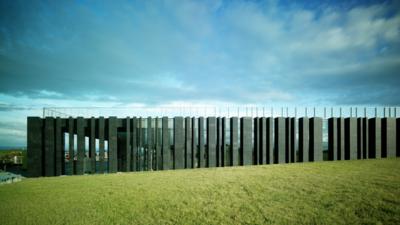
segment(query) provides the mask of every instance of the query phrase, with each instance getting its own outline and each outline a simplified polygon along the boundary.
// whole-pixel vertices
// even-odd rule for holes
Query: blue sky
[[[18,1],[0,0],[0,146],[20,146],[26,144],[26,115],[40,115],[42,106],[55,106],[74,107],[78,106],[195,105],[247,105],[400,105],[400,4],[396,1],[187,1]]]

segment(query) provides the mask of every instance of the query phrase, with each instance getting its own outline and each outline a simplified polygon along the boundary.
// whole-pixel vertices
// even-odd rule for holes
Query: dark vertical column
[[[199,168],[203,168],[206,167],[205,152],[204,146],[205,142],[204,133],[204,118],[202,117],[201,116],[198,120],[198,137],[199,149],[198,166]]]
[[[369,121],[369,158],[381,158],[381,119],[379,118],[371,118],[367,121]]]
[[[357,159],[357,118],[351,117],[345,119],[345,159],[348,160],[352,160]]]
[[[208,117],[207,120],[207,163],[207,167],[215,167],[217,166],[216,161],[216,150],[217,152],[216,145],[217,138],[216,135],[216,118],[214,117]]]
[[[338,160],[344,160],[345,158],[345,125],[344,118],[340,117],[341,118],[337,118],[338,132],[338,155],[337,153]]]
[[[74,140],[75,120],[71,117],[69,117],[68,121],[68,125],[69,143],[69,158],[67,174],[70,175],[75,174],[75,157]]]
[[[161,151],[162,141],[160,125],[158,116],[155,120],[155,136],[156,144],[155,148],[156,152],[156,157],[157,161],[156,168],[157,170],[161,170],[162,168],[162,156]]]
[[[186,117],[185,120],[185,168],[192,168],[193,163],[192,160],[192,132],[191,123],[191,119],[190,117]]]
[[[396,157],[396,119],[391,117],[386,117],[388,118],[382,118],[382,150],[382,157]]]
[[[138,171],[142,171],[143,170],[143,166],[144,150],[144,142],[143,144],[144,135],[142,127],[142,119],[140,116],[137,120],[138,124],[138,150],[137,161],[137,165]]]
[[[38,177],[43,175],[42,170],[43,172],[43,163],[42,159],[43,155],[43,142],[42,144],[43,136],[42,129],[43,123],[42,119],[38,117],[28,117],[27,120],[27,160],[28,171],[29,177]]]
[[[239,154],[238,135],[239,135],[238,130],[239,129],[238,124],[238,119],[237,117],[234,117],[230,118],[230,150],[229,148],[230,154],[229,166],[235,166],[239,165]]]
[[[310,119],[310,145],[309,160],[312,161],[322,161],[323,159],[322,135],[322,118],[318,117],[314,117]]]
[[[125,120],[126,135],[125,142],[126,140],[125,147],[125,157],[122,159],[126,162],[123,163],[124,167],[122,168],[124,172],[125,171],[130,171],[131,165],[131,130],[130,126],[131,124],[131,120],[128,116]]]
[[[291,131],[290,118],[288,117],[286,118],[285,119],[285,134],[285,161],[286,163],[290,163],[291,155],[290,156],[291,150],[291,144],[292,146],[291,139]]]
[[[131,165],[132,171],[137,171],[138,169],[138,146],[137,148],[138,143],[138,139],[137,124],[138,124],[137,119],[136,117],[133,117],[131,121],[131,131],[132,129],[131,138],[132,149],[131,160]]]
[[[222,143],[221,150],[221,166],[223,166],[224,167],[229,165],[229,160],[226,144],[226,130],[227,120],[224,116],[222,119],[222,135],[221,139],[222,139],[221,145]]]
[[[303,118],[299,118],[299,161],[302,162],[308,162],[309,160],[309,118],[305,117],[301,117]]]
[[[297,127],[296,126],[296,118],[292,117],[294,118],[290,118],[290,144],[291,142],[290,149],[290,162],[295,163],[297,159],[296,154],[297,141],[296,136]]]
[[[44,175],[47,176],[54,176],[55,174],[55,141],[54,118],[50,117],[46,117],[44,123],[45,121],[44,128],[44,136],[45,134],[44,141],[44,171]]]
[[[98,171],[99,173],[103,173],[106,172],[105,163],[105,142],[104,138],[105,134],[105,122],[104,117],[99,117],[98,122],[98,127],[99,145],[99,166]]]
[[[258,162],[260,165],[268,163],[267,162],[267,155],[266,157],[267,151],[267,129],[266,125],[267,125],[265,117],[261,117],[260,119],[259,117],[259,143],[259,151],[258,155],[259,157]]]
[[[221,166],[222,164],[221,162],[223,158],[222,157],[221,151],[222,147],[222,118],[218,117],[217,120],[217,135],[216,152],[216,166]]]
[[[118,168],[117,155],[117,146],[118,148],[117,141],[117,118],[115,117],[109,117],[108,120],[108,167],[109,173],[113,173],[117,172]]]
[[[253,160],[252,153],[253,153],[252,146],[252,118],[248,117],[243,117],[242,119],[241,117],[240,136],[241,140],[240,141],[240,165],[252,165]]]
[[[58,176],[62,175],[62,174],[64,170],[64,141],[63,143],[64,138],[64,134],[62,130],[62,119],[59,117],[57,117],[55,121],[55,175]]]
[[[275,137],[274,156],[274,163],[285,163],[286,161],[285,150],[286,152],[286,132],[285,127],[286,129],[285,121],[286,123],[285,118],[281,117],[277,117],[279,118],[275,118]]]
[[[363,138],[364,140],[363,133],[363,123],[362,118],[357,118],[357,159],[363,159],[363,147],[364,149],[363,142]]]
[[[260,144],[260,132],[259,119],[260,118],[257,117],[253,118],[254,127],[253,128],[254,146],[252,153],[252,164],[257,165],[259,160]]]
[[[167,170],[170,169],[171,162],[170,155],[170,149],[169,136],[168,121],[168,117],[163,117],[162,120],[162,168],[163,170]]]
[[[399,157],[400,157],[400,118],[397,118],[396,121],[396,150],[397,148],[396,152],[396,156]]]
[[[194,168],[198,167],[198,162],[197,157],[198,153],[197,148],[197,142],[198,138],[196,138],[196,130],[195,128],[196,118],[194,117],[191,118],[192,124],[192,138],[191,155],[192,167],[190,168]]]
[[[153,132],[152,123],[152,119],[153,118],[149,117],[147,119],[147,150],[145,166],[146,164],[146,170],[152,170],[152,162],[153,148],[154,150],[153,143]]]
[[[335,161],[337,160],[338,146],[338,127],[337,122],[338,122],[337,118],[336,118],[333,117],[328,119],[328,160],[332,160]]]
[[[174,169],[183,169],[185,160],[184,147],[185,146],[183,124],[183,117],[175,117],[174,120]]]
[[[76,121],[77,129],[77,153],[76,170],[76,174],[80,175],[84,174],[84,169],[85,149],[85,122],[83,118],[84,117],[78,117]]]
[[[267,164],[273,164],[274,162],[274,151],[273,132],[273,119],[272,117],[268,117],[267,119],[266,117],[266,159]]]
[[[362,118],[363,128],[362,134],[363,136],[363,144],[362,142],[363,147],[362,152],[363,150],[363,158],[366,159],[368,158],[369,152],[368,147],[369,149],[369,145],[368,136],[369,138],[368,131],[368,118]]]
[[[90,131],[89,138],[89,147],[90,165],[91,172],[93,175],[96,171],[96,151],[95,140],[96,142],[95,133],[95,127],[96,129],[95,118],[93,117],[91,117],[89,125],[90,126],[89,133]]]

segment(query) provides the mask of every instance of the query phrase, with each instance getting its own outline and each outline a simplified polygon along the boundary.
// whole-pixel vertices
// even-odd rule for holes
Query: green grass
[[[0,224],[52,224],[199,224],[266,224],[270,223],[291,224],[400,224],[400,159],[345,161],[262,166],[205,169],[96,175],[27,179],[17,183],[0,186]]]

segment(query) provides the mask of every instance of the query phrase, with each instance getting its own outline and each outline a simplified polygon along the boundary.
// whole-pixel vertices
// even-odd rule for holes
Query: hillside
[[[109,174],[27,179],[17,183],[0,186],[0,212],[1,224],[163,224],[234,224],[243,223],[252,224],[285,223],[312,224],[356,224],[369,223],[400,224],[400,159],[383,159],[381,160],[366,160],[308,163],[299,163],[287,165],[257,166],[151,172]]]

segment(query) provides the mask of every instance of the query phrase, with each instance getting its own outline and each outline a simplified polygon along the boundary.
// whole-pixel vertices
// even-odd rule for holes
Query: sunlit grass
[[[150,172],[111,174],[28,179],[18,183],[0,186],[0,224],[173,224],[236,224],[240,223],[255,224],[275,223],[322,224],[360,224],[367,223],[400,224],[400,159],[384,159],[380,160],[367,160],[309,163],[299,163],[287,165],[276,165]]]

